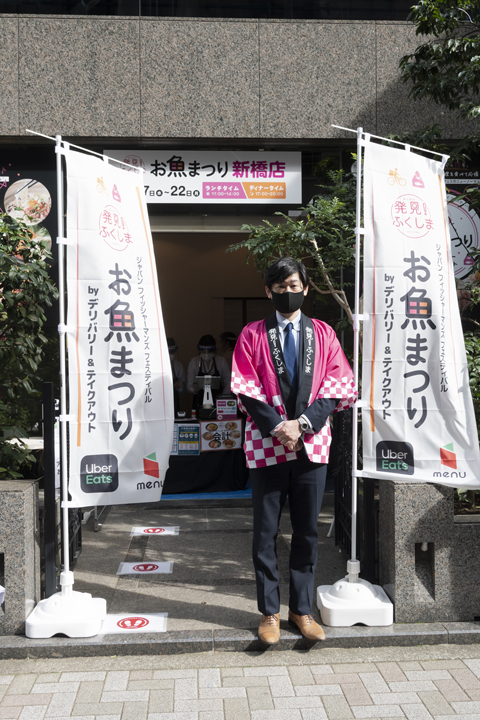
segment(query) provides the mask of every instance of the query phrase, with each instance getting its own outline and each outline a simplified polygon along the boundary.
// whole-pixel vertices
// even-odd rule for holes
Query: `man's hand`
[[[303,446],[303,441],[300,437],[295,443],[292,442],[286,443],[285,447],[289,450],[295,452],[296,452],[300,451]]]
[[[300,438],[301,432],[300,424],[298,420],[294,420],[290,421],[286,421],[275,431],[275,435],[280,442],[288,447],[288,449],[292,449]],[[288,444],[292,446],[290,448]]]

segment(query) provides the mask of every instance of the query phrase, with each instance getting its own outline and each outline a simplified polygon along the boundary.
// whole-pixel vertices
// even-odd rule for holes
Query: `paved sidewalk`
[[[404,718],[416,720],[478,720],[480,716],[480,648],[476,646],[440,646],[419,648],[313,649],[308,652],[215,654],[209,653],[169,657],[107,657],[0,661],[0,718],[27,720],[74,718],[78,720],[228,720],[325,720]]]
[[[101,532],[94,532],[91,519],[84,528],[82,552],[75,568],[75,590],[106,599],[108,613],[141,616],[150,613],[168,613],[167,631],[158,633],[99,634],[86,639],[58,636],[44,640],[27,638],[20,635],[0,636],[0,658],[51,658],[108,655],[157,655],[211,652],[255,652],[263,649],[257,635],[259,617],[251,556],[252,528],[251,500],[193,501],[162,501],[156,505],[113,506],[101,519]],[[480,643],[480,623],[472,622],[444,622],[397,624],[387,627],[356,626],[349,628],[325,627],[326,639],[322,648],[397,647],[428,645]],[[287,507],[281,519],[277,545],[281,598],[281,637],[274,649],[278,652],[310,650],[312,644],[287,623],[291,527]],[[327,494],[318,521],[318,542],[319,558],[315,578],[315,587],[331,584],[345,575],[347,557],[327,535],[333,515],[333,493]],[[151,563],[173,561],[172,574],[132,575],[116,575],[120,563]],[[131,536],[132,526],[180,526],[180,535],[162,535]],[[421,589],[421,576],[414,576],[415,590]],[[320,621],[315,602],[311,613]]]

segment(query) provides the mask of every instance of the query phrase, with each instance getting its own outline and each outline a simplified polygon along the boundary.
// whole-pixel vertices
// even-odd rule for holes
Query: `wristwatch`
[[[308,430],[310,426],[309,425],[303,416],[301,416],[298,420],[300,427],[300,428],[303,433],[307,431]]]

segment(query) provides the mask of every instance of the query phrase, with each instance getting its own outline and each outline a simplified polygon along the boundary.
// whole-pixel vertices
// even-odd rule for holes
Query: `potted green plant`
[[[44,356],[48,338],[44,331],[45,311],[58,297],[58,292],[49,275],[51,256],[47,242],[35,237],[26,224],[0,212],[0,431],[0,479],[22,477],[21,469],[34,460],[24,441],[29,423],[29,403],[32,397],[39,395],[39,368]]]

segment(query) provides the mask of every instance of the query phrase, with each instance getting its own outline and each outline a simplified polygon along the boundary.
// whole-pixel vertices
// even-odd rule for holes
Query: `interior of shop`
[[[246,323],[265,318],[273,312],[271,302],[265,294],[262,276],[251,263],[246,264],[246,250],[226,252],[231,245],[242,241],[246,235],[239,232],[173,232],[169,230],[160,233],[155,230],[153,234],[154,246],[165,327],[167,336],[174,338],[178,348],[176,356],[186,371],[189,361],[198,354],[197,345],[200,337],[207,334],[213,335],[217,342],[217,354],[222,355],[220,335],[226,331],[234,333],[237,337]],[[180,396],[181,409],[189,415],[193,395],[187,392]]]

